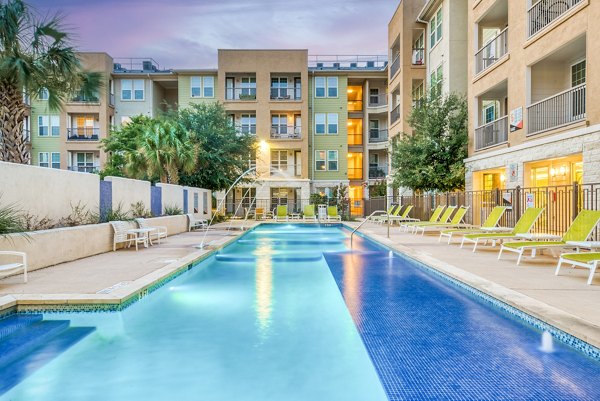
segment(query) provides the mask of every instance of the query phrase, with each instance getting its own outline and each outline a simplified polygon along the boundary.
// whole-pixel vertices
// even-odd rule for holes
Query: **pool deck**
[[[473,245],[460,249],[460,237],[453,240],[453,244],[449,245],[444,241],[438,243],[438,233],[421,236],[401,231],[396,225],[390,229],[390,239],[387,238],[387,226],[367,222],[359,231],[389,247],[404,253],[442,272],[552,325],[593,345],[600,348],[600,274],[596,275],[591,285],[586,284],[589,270],[580,268],[574,269],[567,265],[563,266],[559,276],[554,275],[558,259],[548,255],[539,255],[534,259],[524,256],[520,266],[516,265],[517,254],[508,252],[504,253],[501,260],[497,260],[499,247],[479,246],[476,253],[472,253]],[[356,227],[359,223],[345,223],[350,227]]]
[[[359,231],[384,244],[406,254],[444,273],[553,325],[558,328],[600,348],[600,274],[595,278],[592,286],[585,285],[589,270],[565,267],[558,278],[554,274],[557,259],[544,255],[532,260],[525,257],[520,266],[516,267],[516,254],[507,253],[501,261],[497,260],[498,248],[480,247],[476,253],[472,253],[470,248],[460,249],[456,241],[453,245],[438,242],[437,235],[417,235],[401,232],[397,226],[391,228],[391,239],[387,239],[387,226],[367,223]],[[204,233],[200,231],[171,236],[161,244],[136,252],[134,248],[110,252],[30,272],[28,284],[22,283],[22,274],[0,280],[0,311],[17,306],[72,304],[118,304],[123,302],[164,278],[184,268],[191,263],[208,256],[243,233],[239,230],[227,230],[229,223],[221,223],[208,233],[206,242],[211,248],[202,250],[195,247],[201,242]],[[345,223],[348,227],[356,227],[359,222]],[[243,223],[233,221],[233,228]]]

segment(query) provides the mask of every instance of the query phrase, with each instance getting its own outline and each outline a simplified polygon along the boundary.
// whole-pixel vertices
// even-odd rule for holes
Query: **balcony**
[[[256,125],[248,125],[236,124],[235,126],[236,132],[243,134],[249,134],[256,135]]]
[[[67,141],[99,141],[99,128],[85,127],[79,127],[77,128],[67,128]]]
[[[270,99],[278,101],[296,101],[301,100],[301,87],[297,86],[294,88],[282,88],[270,87]]]
[[[282,125],[272,125],[271,130],[270,139],[301,139],[301,127],[290,126]]]
[[[476,75],[482,72],[493,65],[508,52],[508,45],[507,41],[508,35],[508,27],[489,40],[481,49],[479,49],[475,55],[476,61]]]
[[[22,133],[23,135],[23,142],[26,144],[30,144],[31,142],[31,137],[30,130],[28,129],[23,129]]]
[[[396,75],[400,68],[400,58],[398,54],[395,59],[393,61],[390,67],[390,79],[394,77]]]
[[[527,107],[528,125],[528,135],[532,135],[567,125],[575,122],[584,120],[586,117],[586,84],[584,83],[537,102]]]
[[[369,143],[372,144],[387,142],[388,140],[388,129],[370,129],[369,132]]]
[[[413,48],[412,51],[412,65],[416,65],[420,66],[425,64],[425,49],[423,48]]]
[[[87,95],[81,92],[79,92],[72,98],[70,100],[71,103],[98,103],[100,102],[99,97],[97,94],[89,95]]]
[[[348,179],[353,180],[362,180],[363,178],[363,168],[361,167],[350,167],[346,170],[348,170]]]
[[[68,170],[72,171],[90,173],[96,173],[100,170],[100,166],[98,165],[78,165],[76,166],[70,166],[69,165]]]
[[[400,105],[398,105],[391,110],[390,116],[390,120],[392,124],[396,122],[400,119]]]
[[[359,112],[363,111],[363,101],[361,100],[350,100],[349,98],[347,106],[349,112]]]
[[[508,142],[508,116],[504,116],[497,119],[475,129],[475,150],[477,151]]]
[[[529,8],[528,12],[528,31],[529,37],[532,37],[572,8],[584,0],[540,0]]]
[[[381,164],[379,165],[370,165],[369,168],[369,179],[382,179],[386,177],[388,173],[388,168],[387,164]]]
[[[116,105],[115,104],[115,94],[113,93],[109,93],[109,104],[112,106]]]
[[[369,96],[369,100],[368,107],[376,107],[387,106],[388,95],[384,93],[385,94],[371,95]]]
[[[228,87],[225,91],[226,96],[225,97],[226,100],[251,101],[256,100],[256,87],[244,88]]]

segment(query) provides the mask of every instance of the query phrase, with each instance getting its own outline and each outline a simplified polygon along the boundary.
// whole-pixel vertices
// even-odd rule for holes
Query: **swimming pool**
[[[600,399],[600,363],[557,343],[554,353],[539,351],[540,332],[515,317],[490,306],[408,260],[364,238],[354,237],[354,252],[348,251],[348,232],[338,227],[287,225],[262,225],[247,233],[236,242],[123,311],[100,313],[55,313],[15,315],[0,321],[0,400],[322,400],[367,401],[413,399]]]

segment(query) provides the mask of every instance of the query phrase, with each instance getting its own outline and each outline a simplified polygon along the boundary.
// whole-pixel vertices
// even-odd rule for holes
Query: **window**
[[[430,80],[431,87],[435,89],[438,93],[440,92],[442,88],[443,76],[443,71],[442,64],[441,64],[431,73]]]
[[[429,25],[430,27],[430,48],[432,48],[441,40],[442,34],[442,8],[441,6],[431,20]]]
[[[210,76],[206,76],[202,78],[203,84],[203,96],[206,98],[210,98],[214,97],[214,77]]]
[[[271,79],[271,99],[286,99],[290,97],[288,94],[288,79],[285,77],[275,77]]]
[[[47,89],[46,88],[42,88],[39,92],[39,100],[48,100],[49,96],[49,93]]]
[[[52,152],[51,155],[51,167],[55,169],[60,169],[60,153],[56,152]]]
[[[197,76],[190,77],[191,93],[191,98],[197,98],[201,97],[204,98],[214,98],[214,77],[210,76],[205,76],[201,77]]]
[[[483,124],[487,124],[495,120],[496,118],[496,102],[490,102],[492,103],[484,104],[483,107]]]
[[[315,97],[320,98],[324,98],[325,96],[325,85],[326,79],[323,77],[316,77],[315,80]]]
[[[328,113],[327,116],[327,128],[328,126],[327,133],[330,134],[337,134],[338,132],[338,114],[336,113]]]
[[[275,134],[287,134],[287,115],[283,114],[280,115],[276,114],[277,115],[272,115],[272,133]]]
[[[271,168],[274,169],[282,171],[283,170],[287,170],[287,150],[272,150],[271,153]]]
[[[38,136],[60,136],[60,119],[58,115],[53,115],[51,116],[38,116]]]
[[[142,79],[130,80],[132,79],[126,79],[121,81],[121,99],[127,101],[133,100],[140,101],[144,100],[144,80]]]
[[[241,80],[241,93],[240,98],[245,99],[243,98],[254,99],[256,98],[256,78],[254,77],[242,77]]]
[[[77,153],[77,166],[80,167],[93,167],[94,163],[94,154],[92,153]]]
[[[337,171],[338,169],[338,151],[336,150],[331,150],[327,151],[327,167],[329,171]]]
[[[421,101],[424,96],[424,85],[422,80],[415,88],[414,86],[412,93],[413,107],[418,107],[421,103]]]
[[[315,116],[315,134],[325,134],[326,132],[326,128],[325,130],[326,124],[326,114],[322,113],[316,113]]]
[[[191,85],[191,96],[192,98],[197,97],[201,97],[201,77],[191,77],[190,81]]]
[[[369,91],[369,104],[372,105],[378,105],[379,103],[379,89],[377,88],[370,88]]]
[[[38,158],[38,163],[40,167],[49,167],[49,153],[47,152],[40,152]]]
[[[583,60],[571,66],[571,83],[572,87],[580,85],[586,82],[586,60]]]
[[[251,134],[256,134],[256,114],[242,114],[241,117],[241,129],[242,133],[246,134],[250,133]]]
[[[338,97],[338,78],[336,77],[328,77],[327,80],[327,97]]]
[[[318,171],[326,171],[326,151],[322,150],[318,150],[316,151],[315,152],[315,170]]]

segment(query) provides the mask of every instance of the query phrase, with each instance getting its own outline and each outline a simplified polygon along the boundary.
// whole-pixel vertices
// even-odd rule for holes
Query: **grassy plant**
[[[40,218],[36,216],[29,213],[26,213],[21,216],[23,224],[24,231],[35,231],[51,229],[56,227],[57,223],[47,217]]]
[[[26,231],[26,226],[25,228],[22,212],[13,205],[0,205],[0,236],[4,236],[8,234],[22,232]]]
[[[172,216],[173,215],[179,215],[183,214],[183,210],[177,206],[175,205],[165,205],[164,210],[164,215]]]
[[[137,201],[139,202],[132,203],[131,206],[131,213],[134,218],[148,218],[152,217],[152,213],[150,210],[146,209],[145,204],[141,201]]]
[[[88,210],[86,206],[81,204],[79,201],[76,205],[71,204],[71,214],[59,220],[59,226],[64,227],[70,227],[82,225],[93,224],[97,224],[99,221],[99,217],[95,214]]]
[[[91,214],[92,218],[96,220],[99,223],[104,223],[112,221],[128,221],[133,220],[129,212],[124,211],[121,202],[116,208],[111,208],[107,210],[103,213],[97,212]]]

